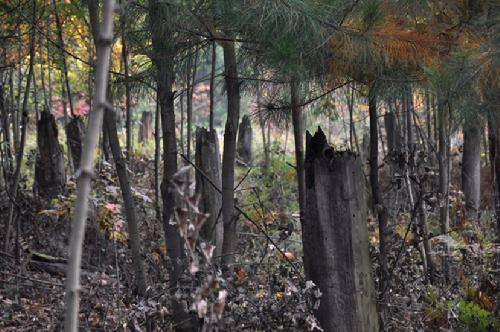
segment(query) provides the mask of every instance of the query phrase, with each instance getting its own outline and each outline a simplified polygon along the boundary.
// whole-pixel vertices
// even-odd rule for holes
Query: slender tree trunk
[[[5,180],[6,189],[9,183],[9,179],[11,179],[12,171],[12,148],[10,138],[10,134],[9,113],[7,108],[4,102],[4,89],[2,84],[0,84],[0,113],[2,118],[2,122],[3,148],[2,147],[3,155],[3,166],[2,164],[3,176]]]
[[[117,131],[115,114],[114,110],[109,108],[105,110],[104,119],[104,126],[109,135],[110,148],[113,156],[122,194],[129,233],[129,243],[132,253],[132,258],[138,292],[141,296],[145,294],[146,288],[146,276],[143,262],[138,221],[134,199],[132,193],[125,159],[123,158]]]
[[[212,54],[211,63],[210,84],[210,96],[209,94],[210,99],[209,120],[209,127],[210,131],[214,130],[214,112],[215,102],[214,98],[215,94],[215,82],[216,60],[216,43],[214,40],[212,43]]]
[[[388,271],[387,254],[388,250],[387,245],[387,232],[388,214],[381,197],[379,186],[378,163],[379,152],[378,141],[378,128],[377,109],[376,88],[373,84],[370,89],[369,98],[370,137],[370,156],[369,160],[370,170],[370,182],[372,194],[372,198],[374,211],[377,215],[379,226],[379,236],[380,266],[381,270],[380,277],[380,287],[381,293],[386,291],[388,279]]]
[[[438,149],[439,153],[438,161],[439,165],[439,187],[440,221],[441,233],[447,235],[449,231],[449,197],[450,175],[450,164],[449,119],[449,113],[446,106],[442,101],[438,101],[438,119],[439,145]],[[448,282],[450,276],[449,247],[447,243],[444,244],[443,265],[443,270],[446,282]]]
[[[126,157],[129,164],[132,150],[132,138],[131,107],[131,91],[129,79],[129,74],[128,51],[127,44],[125,36],[126,28],[126,18],[125,13],[122,13],[121,18],[121,30],[122,52],[122,57],[124,69],[125,81],[125,100],[126,122],[125,126],[126,128]]]
[[[227,118],[225,126],[222,168],[222,214],[224,226],[224,235],[222,255],[222,264],[229,269],[231,264],[235,262],[235,258],[237,246],[237,218],[235,214],[234,201],[234,178],[236,155],[236,143],[239,120],[240,106],[240,83],[238,78],[236,55],[234,42],[226,41],[222,43],[224,55],[225,78],[227,95]]]
[[[259,123],[261,131],[263,145],[264,155],[264,170],[266,173],[269,169],[270,163],[270,156],[269,145],[268,143],[269,137],[266,138],[266,123],[263,112],[260,109],[261,97],[260,84],[261,83],[257,82],[256,90],[257,106],[257,111]]]
[[[192,55],[188,56],[186,71],[186,82],[187,86],[186,93],[186,116],[187,114],[186,124],[187,128],[186,133],[187,134],[186,139],[186,154],[189,160],[191,160],[192,133],[192,124],[193,102],[193,92],[192,81],[194,80],[193,73],[193,62]]]
[[[86,220],[88,212],[88,197],[90,193],[93,168],[94,152],[97,145],[102,124],[104,108],[108,107],[106,101],[106,96],[108,81],[108,74],[110,62],[111,46],[113,38],[113,15],[116,3],[112,0],[105,0],[103,10],[103,23],[98,33],[95,25],[93,25],[93,34],[97,49],[96,83],[93,112],[90,113],[87,133],[86,133],[79,170],[77,172],[77,198],[75,204],[75,211],[70,240],[69,261],[67,269],[66,292],[65,332],[76,332],[78,328],[79,296],[80,288],[80,269]],[[97,14],[97,0],[89,0],[89,10]]]
[[[298,194],[300,214],[301,226],[304,222],[305,210],[305,182],[304,159],[304,141],[303,137],[304,133],[304,123],[302,109],[300,105],[299,88],[298,82],[293,77],[290,83],[291,95],[292,122],[294,135],[295,149],[296,168],[298,188]]]
[[[311,138],[308,134],[305,168],[307,197],[302,236],[304,249],[304,267],[307,279],[313,281],[320,289],[322,296],[316,315],[324,331],[379,331],[374,287],[371,268],[366,220],[365,182],[360,159],[350,152],[335,151],[327,145],[324,133],[320,130]]]
[[[432,114],[431,103],[430,99],[429,92],[428,90],[425,90],[425,96],[424,94],[425,104],[426,119],[427,133],[427,139],[428,143],[427,150],[429,154],[432,150],[433,142],[432,121]]]
[[[10,199],[9,203],[8,218],[5,225],[5,233],[3,251],[8,253],[11,228],[14,216],[15,208],[21,175],[21,166],[23,161],[28,121],[28,101],[34,67],[35,47],[35,28],[32,24],[30,31],[30,37],[29,46],[30,50],[29,65],[25,91],[22,106],[21,133],[19,145],[17,150],[16,165],[9,193]],[[36,22],[36,2],[33,0],[33,12],[32,21]]]
[[[413,123],[412,121],[414,109],[413,99],[413,95],[412,91],[411,86],[407,85],[404,89],[405,97],[404,99],[405,103],[406,116],[407,146],[408,156],[407,160],[408,164],[408,167],[412,168],[414,164],[415,144],[415,140],[413,132]]]
[[[480,161],[481,139],[482,129],[478,121],[472,121],[464,124],[463,133],[464,131],[464,139],[462,165],[462,190],[464,194],[466,208],[475,215],[476,218],[479,210],[480,200]]]
[[[58,12],[55,0],[52,1],[57,29],[58,43],[61,49],[60,54],[61,58],[64,83],[64,87],[63,89],[66,93],[66,97],[68,102],[72,119],[68,122],[67,117],[65,109],[65,127],[68,149],[68,154],[71,158],[70,166],[73,165],[73,169],[78,169],[80,160],[80,156],[82,149],[81,134],[80,130],[82,126],[79,122],[82,121],[75,115],[68,73],[68,68],[65,54],[63,50],[65,46],[62,30],[62,26]]]
[[[160,107],[159,102],[157,97],[156,101],[155,124],[155,172],[155,204],[157,219],[159,222],[161,219],[161,210],[160,189],[160,167],[161,149],[160,151],[161,145],[161,120]]]
[[[440,216],[441,234],[447,234],[449,229],[449,211],[448,207],[449,185],[449,171],[448,130],[448,113],[445,108],[446,105],[442,105],[442,102],[439,102],[438,115],[439,146],[439,179],[440,209]]]

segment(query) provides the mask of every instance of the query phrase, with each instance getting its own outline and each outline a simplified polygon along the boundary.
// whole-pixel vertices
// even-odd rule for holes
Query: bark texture
[[[304,159],[304,141],[303,137],[304,133],[304,123],[302,109],[299,104],[299,97],[298,82],[292,79],[290,88],[291,90],[291,97],[292,119],[294,137],[295,149],[296,168],[298,188],[299,203],[301,224],[303,223],[305,210],[305,182]]]
[[[56,197],[64,192],[65,184],[66,180],[64,164],[64,157],[63,152],[58,140],[58,135],[57,126],[53,115],[48,111],[43,111],[37,125],[37,144],[38,150],[35,169],[35,190],[41,196],[48,199]]]
[[[145,111],[147,112],[143,112],[141,116],[141,120],[139,128],[138,137],[140,143],[145,143],[151,140],[153,136],[153,116],[151,112]]]
[[[220,194],[208,181],[200,172],[196,172],[196,193],[201,196],[200,205],[200,210],[210,215],[204,226],[200,234],[204,240],[208,241],[216,246],[215,252],[215,256],[220,256],[222,252],[222,247],[224,227],[220,217],[221,207],[221,198]],[[196,133],[196,146],[195,157],[196,165],[219,189],[221,186],[221,162],[217,135],[215,130],[209,131],[204,128],[197,128]]]
[[[469,123],[465,123],[463,128],[464,136],[463,154],[462,163],[462,190],[464,194],[466,207],[469,210],[473,212],[478,212],[480,201],[480,155],[481,145],[482,129],[480,125],[477,121],[474,121]]]
[[[249,167],[252,163],[252,144],[253,138],[251,122],[249,115],[244,115],[241,122],[239,126],[238,135],[238,139],[237,152],[240,162],[244,165]]]
[[[116,124],[115,112],[111,109],[106,109],[104,116],[104,125],[105,129],[108,133],[109,137],[110,146],[118,177],[123,199],[126,218],[128,226],[129,236],[129,242],[132,253],[132,258],[138,294],[144,295],[146,290],[146,278],[141,250],[139,229],[135,204],[132,192],[125,160],[122,155]]]
[[[228,106],[227,118],[225,126],[222,168],[222,213],[224,225],[224,235],[222,264],[227,265],[234,263],[237,244],[237,236],[236,232],[237,226],[237,219],[235,215],[234,200],[234,175],[236,156],[236,141],[238,128],[240,105],[240,100],[239,81],[237,77],[237,67],[235,47],[234,42],[223,42],[224,64]]]
[[[327,145],[325,136],[320,129],[313,138],[308,137],[307,152],[305,167],[306,173],[306,207],[305,222],[303,227],[304,263],[306,277],[318,285],[322,293],[320,306],[316,313],[317,317],[325,331],[378,331],[378,320],[375,301],[375,291],[371,272],[366,221],[365,182],[359,157],[349,152],[337,152]]]
[[[76,170],[79,168],[82,150],[81,132],[83,132],[83,123],[79,117],[73,117],[67,125],[65,129],[69,147],[71,151],[70,152],[73,163],[74,169]]]

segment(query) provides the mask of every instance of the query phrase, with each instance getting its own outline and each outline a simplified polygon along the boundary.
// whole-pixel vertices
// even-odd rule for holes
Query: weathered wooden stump
[[[239,126],[238,132],[238,136],[237,151],[239,161],[246,166],[250,166],[252,162],[252,142],[253,138],[252,131],[250,116],[246,115],[242,117],[242,120]]]
[[[215,256],[220,256],[222,250],[223,234],[224,230],[221,213],[221,195],[209,182],[209,180],[197,170],[196,175],[196,193],[201,196],[200,203],[200,210],[210,215],[200,234],[203,239],[216,245]],[[221,188],[221,162],[217,135],[215,130],[209,131],[205,128],[198,127],[196,130],[196,142],[195,161],[197,168],[201,170],[218,188]]]
[[[38,151],[36,159],[35,172],[35,189],[41,197],[52,198],[64,192],[66,178],[65,173],[63,152],[58,140],[58,135],[56,123],[52,114],[47,111],[42,111],[40,119],[37,123],[37,141]]]
[[[82,141],[81,134],[83,131],[83,123],[79,117],[73,117],[70,121],[65,128],[70,150],[70,154],[73,162],[73,166],[75,171],[78,169],[80,162],[82,147]]]
[[[140,143],[144,143],[147,142],[152,139],[153,135],[153,116],[151,112],[146,111],[142,113],[141,120],[139,128],[138,139]]]
[[[304,265],[307,278],[317,284],[322,293],[320,305],[316,313],[317,317],[325,331],[338,331],[355,332],[378,331],[378,320],[368,243],[366,202],[365,197],[366,187],[359,157],[350,152],[339,152],[328,146],[325,136],[320,128],[313,138],[307,133],[307,146],[305,167],[306,173],[306,204],[305,219],[303,227]]]

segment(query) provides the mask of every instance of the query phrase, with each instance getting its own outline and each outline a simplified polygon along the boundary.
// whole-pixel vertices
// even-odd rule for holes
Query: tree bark
[[[462,190],[464,194],[466,208],[477,215],[480,203],[480,165],[481,155],[480,157],[482,129],[481,126],[477,121],[472,121],[468,123],[465,123],[463,128],[464,138],[462,165]]]
[[[122,52],[122,57],[124,69],[125,81],[125,100],[126,122],[125,126],[126,128],[126,157],[130,165],[130,160],[132,149],[132,124],[131,117],[132,113],[131,108],[131,91],[129,79],[128,49],[126,40],[125,36],[126,28],[126,17],[124,12],[121,16],[121,30]]]
[[[222,214],[224,226],[224,235],[222,255],[222,264],[227,267],[231,264],[235,262],[235,257],[237,245],[237,220],[234,207],[234,176],[236,156],[236,143],[239,119],[240,105],[240,84],[238,77],[235,47],[234,42],[224,41],[222,44],[224,56],[225,77],[227,96],[227,118],[225,126],[222,168]]]
[[[37,123],[37,142],[38,150],[35,169],[35,189],[38,194],[43,197],[49,199],[56,197],[64,192],[66,178],[64,164],[64,157],[63,152],[58,140],[57,126],[53,115],[48,111],[42,111],[40,119]]]
[[[304,123],[302,111],[300,104],[299,89],[298,83],[293,77],[290,83],[291,99],[292,122],[294,135],[296,169],[298,188],[298,195],[301,225],[304,222],[306,198],[305,191],[305,182],[304,159],[304,141],[303,137],[304,133]]]
[[[74,170],[78,169],[82,149],[81,134],[80,130],[81,126],[78,122],[78,120],[74,112],[73,102],[71,92],[68,73],[68,69],[65,52],[63,51],[65,46],[62,31],[62,27],[55,0],[52,1],[57,29],[58,43],[61,49],[60,54],[61,58],[64,83],[63,89],[66,93],[66,97],[68,101],[70,110],[70,114],[73,119],[68,123],[65,109],[65,119],[64,121],[67,140],[67,145],[69,150],[68,153],[70,155],[73,167]]]
[[[140,143],[146,143],[150,141],[152,139],[153,135],[153,116],[151,112],[147,111],[146,111],[142,113],[141,117],[141,121],[139,126],[138,139]]]
[[[238,132],[237,151],[238,156],[241,163],[245,166],[251,166],[252,162],[252,143],[253,139],[251,123],[250,117],[248,115],[244,115],[240,123]]]
[[[212,43],[212,54],[211,63],[210,84],[210,89],[209,96],[210,100],[209,117],[209,129],[210,131],[214,130],[214,116],[215,98],[214,100],[215,92],[215,82],[216,60],[216,44],[214,40]]]
[[[222,254],[222,247],[224,227],[220,219],[221,199],[219,192],[198,172],[196,172],[196,193],[200,195],[201,199],[200,204],[200,210],[209,214],[208,220],[206,221],[200,234],[204,240],[208,241],[216,246],[215,252],[215,256],[218,257]],[[198,127],[196,131],[196,144],[195,161],[197,168],[203,172],[216,185],[217,189],[221,187],[221,162],[217,135],[215,130],[209,131],[207,129]]]
[[[126,220],[127,220],[129,235],[129,243],[132,253],[132,257],[133,265],[136,281],[137,290],[139,295],[144,295],[146,290],[146,277],[142,255],[139,228],[137,218],[137,214],[134,199],[132,193],[125,159],[123,158],[117,131],[115,113],[113,109],[105,109],[104,120],[104,126],[109,136],[110,147],[115,165],[123,198]]]
[[[82,157],[77,175],[77,198],[75,204],[75,211],[70,240],[69,261],[67,270],[66,291],[66,305],[65,332],[76,332],[78,328],[79,296],[80,288],[80,271],[83,241],[88,210],[88,197],[90,193],[93,168],[94,152],[97,145],[102,124],[103,111],[106,106],[106,98],[112,39],[113,39],[113,15],[116,3],[112,0],[105,0],[103,10],[103,23],[98,33],[94,30],[94,36],[98,35],[98,38],[93,38],[97,48],[96,85],[93,106],[93,112],[90,113],[88,127],[82,152]],[[98,8],[96,0],[89,0],[89,10]]]
[[[0,82],[0,111],[2,123],[3,147],[2,149],[3,153],[2,157],[3,165],[2,169],[3,173],[3,177],[5,180],[5,185],[8,189],[9,180],[12,175],[13,162],[12,157],[12,148],[10,138],[9,112],[4,102],[4,89],[2,84]],[[12,105],[12,99],[11,102]]]
[[[257,82],[256,90],[257,108],[256,112],[257,112],[261,133],[262,137],[262,141],[264,153],[264,171],[267,172],[269,171],[270,162],[269,139],[268,135],[266,138],[266,130],[268,131],[268,125],[266,128],[266,123],[263,112],[260,110],[261,96],[260,84],[261,83]]]
[[[376,97],[375,85],[370,86],[369,101],[370,136],[370,156],[369,160],[370,170],[370,181],[372,196],[373,210],[377,215],[379,226],[379,236],[380,266],[380,292],[382,293],[386,290],[388,281],[387,244],[387,231],[388,215],[387,210],[382,200],[379,187],[378,160],[379,157],[378,136],[377,102]]]
[[[35,46],[35,28],[32,24],[30,31],[29,58],[29,65],[25,91],[22,104],[21,135],[19,145],[15,150],[17,154],[16,159],[16,165],[9,191],[10,198],[9,203],[8,217],[6,221],[3,251],[8,252],[11,228],[15,211],[15,207],[21,174],[21,169],[24,153],[28,121],[28,102],[34,66]],[[32,20],[36,21],[36,2],[33,0],[33,13]]]
[[[371,271],[366,220],[365,181],[359,157],[349,152],[337,152],[327,145],[324,133],[320,130],[312,137],[308,137],[305,167],[306,171],[306,189],[307,193],[305,221],[303,227],[304,265],[307,279],[315,283],[323,294],[316,315],[324,331],[364,331],[378,331],[378,320],[376,307],[374,286]]]

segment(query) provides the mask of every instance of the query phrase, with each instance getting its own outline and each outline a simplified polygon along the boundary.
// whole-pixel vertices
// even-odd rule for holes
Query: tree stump
[[[482,130],[481,125],[477,119],[464,124],[463,133],[464,131],[464,139],[462,165],[462,190],[464,194],[466,208],[471,212],[477,213],[480,206],[480,166],[481,158],[480,154],[481,146]]]
[[[82,141],[81,134],[83,131],[83,123],[79,117],[73,117],[66,127],[66,134],[69,141],[70,153],[73,163],[75,172],[79,167],[82,149]]]
[[[221,206],[222,202],[221,195],[209,182],[209,180],[197,170],[196,175],[196,193],[201,196],[199,208],[202,211],[209,214],[208,219],[203,228],[200,234],[203,239],[216,245],[215,256],[221,256],[224,229],[221,215]],[[196,142],[195,161],[197,168],[203,172],[218,188],[221,188],[221,162],[217,135],[215,130],[210,131],[205,128],[198,127],[196,130]]]
[[[252,142],[253,138],[250,118],[247,114],[241,118],[243,119],[239,125],[238,135],[237,152],[239,161],[245,166],[250,166],[252,162]]]
[[[378,321],[368,242],[366,201],[365,197],[366,187],[359,157],[352,153],[335,151],[327,144],[325,136],[320,128],[313,138],[307,132],[307,146],[305,166],[306,174],[306,208],[303,229],[304,265],[307,278],[317,284],[323,294],[316,315],[324,331],[339,331],[354,332],[378,331]]]
[[[153,116],[151,112],[146,111],[142,113],[141,120],[139,128],[138,138],[140,143],[145,143],[152,139],[153,135]]]
[[[56,123],[52,114],[47,111],[42,111],[40,119],[37,123],[37,141],[38,151],[36,159],[35,172],[35,189],[42,197],[50,199],[64,192],[65,184],[66,180],[64,164],[64,158],[63,151],[59,143]]]

